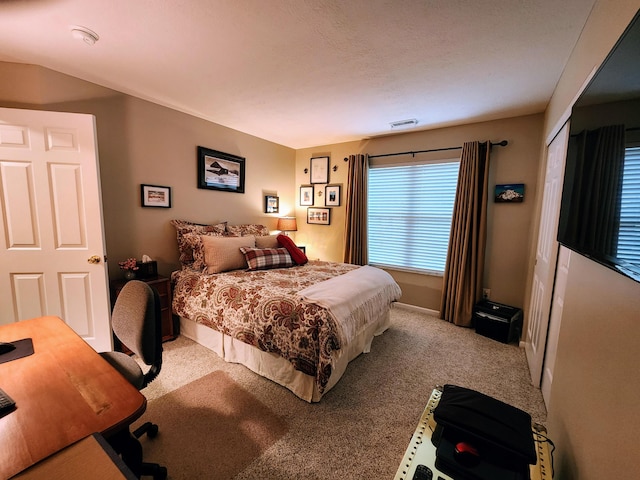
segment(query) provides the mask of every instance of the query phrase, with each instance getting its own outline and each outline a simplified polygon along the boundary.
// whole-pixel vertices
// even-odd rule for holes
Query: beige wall
[[[525,201],[520,204],[494,204],[491,198],[488,204],[488,231],[484,286],[491,289],[491,299],[523,308],[528,265],[532,220],[534,215],[543,121],[544,117],[540,114],[435,130],[378,137],[367,140],[298,150],[296,154],[296,186],[309,183],[309,174],[304,174],[311,157],[327,155],[331,157],[331,165],[339,167],[336,172],[330,171],[330,182],[345,185],[348,167],[344,160],[349,154],[366,153],[371,155],[452,147],[473,140],[510,141],[507,147],[494,147],[491,158],[490,175],[491,193],[496,183],[525,183]],[[297,242],[307,245],[307,253],[313,258],[342,261],[343,255],[344,214],[344,201],[341,206],[332,208],[331,226],[305,225],[306,207],[297,207],[299,230],[296,234]],[[442,277],[390,271],[403,290],[401,302],[439,311],[442,286]],[[459,158],[460,150],[445,152],[421,154],[417,158]],[[320,197],[316,187],[315,206],[324,206],[324,196]],[[390,157],[388,161],[407,161],[407,156]]]
[[[262,223],[275,230],[277,214],[264,214],[264,194],[279,195],[282,215],[294,205],[294,150],[246,134],[40,67],[0,62],[0,106],[90,113],[96,116],[105,230],[110,278],[120,277],[117,262],[128,257],[140,257],[146,254],[157,260],[159,273],[167,275],[178,267],[175,230],[169,223],[171,219],[184,219],[201,223],[228,221],[232,224],[243,223]],[[197,189],[197,154],[195,148],[199,145],[246,158],[245,194]],[[172,209],[140,207],[140,184],[169,185],[172,189]]]
[[[640,328],[640,284],[580,256],[572,253],[562,318],[547,423],[549,434],[556,445],[555,460],[556,479],[569,479],[636,478],[640,469],[640,457],[636,440],[640,426],[638,403],[640,396],[640,377],[638,373]],[[566,117],[566,113],[594,68],[600,65],[640,6],[639,0],[598,0],[563,74],[546,112],[545,137],[552,136]]]

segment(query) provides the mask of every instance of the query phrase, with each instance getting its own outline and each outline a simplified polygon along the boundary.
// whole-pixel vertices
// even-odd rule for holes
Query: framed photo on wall
[[[500,184],[495,186],[495,203],[520,203],[524,201],[524,194],[525,184]]]
[[[331,208],[323,208],[311,207],[307,209],[307,223],[310,224],[326,225],[330,225],[330,216]]]
[[[142,207],[152,207],[171,208],[171,187],[141,184],[141,203]]]
[[[341,198],[341,185],[326,185],[325,188],[325,206],[340,206]]]
[[[265,213],[278,213],[279,211],[279,197],[275,196],[268,195],[266,196],[265,197]]]
[[[329,182],[329,156],[324,156],[322,157],[315,157],[311,158],[310,163],[310,184],[325,184]]]
[[[300,206],[313,206],[314,202],[314,185],[308,186],[300,186]]]
[[[245,183],[245,158],[198,146],[198,188],[224,191],[240,193],[244,193]]]

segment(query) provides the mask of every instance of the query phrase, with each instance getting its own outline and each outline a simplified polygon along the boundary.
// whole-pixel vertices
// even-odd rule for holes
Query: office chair
[[[124,285],[116,300],[112,314],[112,329],[117,338],[151,368],[144,374],[137,362],[127,354],[120,352],[105,352],[100,354],[133,385],[140,391],[154,380],[160,372],[162,364],[162,335],[160,299],[157,291],[147,283],[137,280],[131,280]],[[142,449],[137,439],[147,432],[148,438],[154,438],[158,432],[158,425],[147,422],[133,432],[133,439],[128,429],[113,436],[113,448],[123,456],[123,460],[127,463],[135,475],[150,475],[157,480],[167,479],[167,471],[165,467],[155,464],[142,462]]]

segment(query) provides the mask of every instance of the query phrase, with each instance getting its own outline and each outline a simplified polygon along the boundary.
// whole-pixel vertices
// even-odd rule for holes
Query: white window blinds
[[[425,273],[443,273],[445,267],[459,167],[459,159],[427,163],[396,166],[372,165],[369,171],[368,198],[368,247],[369,263],[378,266]]]
[[[618,241],[617,257],[639,266],[640,266],[640,147],[626,148],[623,174],[620,219],[620,225]]]

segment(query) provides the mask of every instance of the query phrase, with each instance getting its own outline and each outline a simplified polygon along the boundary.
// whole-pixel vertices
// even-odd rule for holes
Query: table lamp
[[[284,234],[288,236],[287,232],[292,231],[297,231],[297,222],[295,217],[279,217],[278,220],[276,229],[283,232]]]

